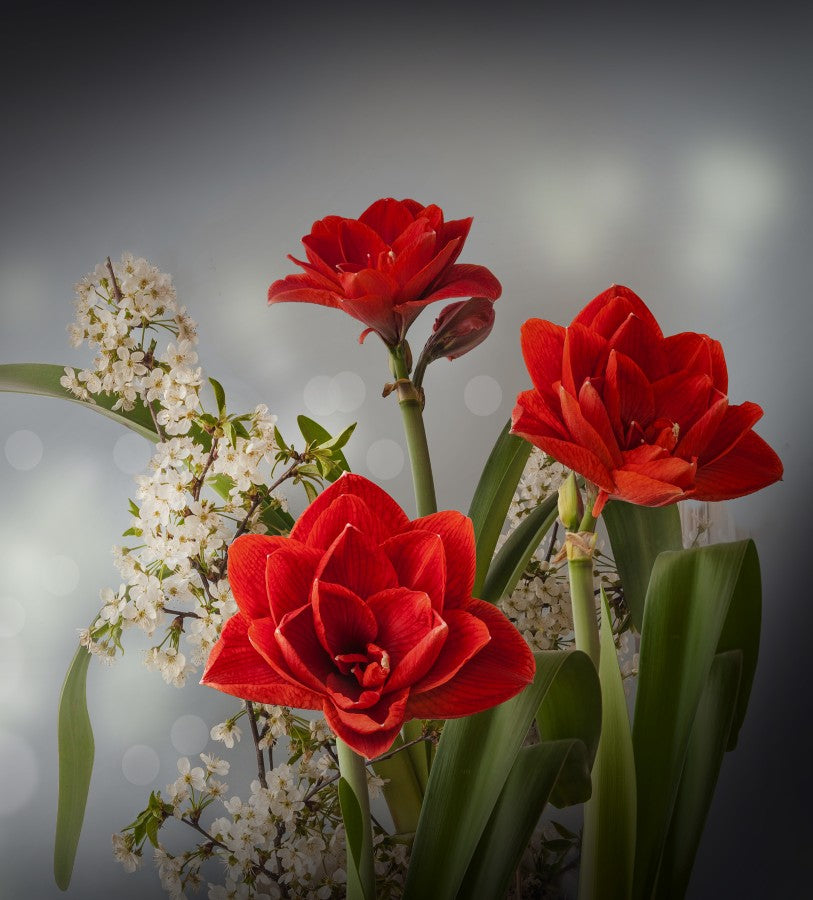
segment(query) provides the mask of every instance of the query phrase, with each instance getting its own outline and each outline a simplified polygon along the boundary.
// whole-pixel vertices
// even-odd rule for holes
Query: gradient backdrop
[[[223,383],[235,410],[266,401],[287,434],[303,410],[333,429],[360,420],[348,454],[352,467],[384,484],[409,510],[412,499],[396,402],[379,397],[388,370],[380,343],[356,344],[359,324],[327,309],[264,305],[268,283],[293,270],[286,258],[315,219],[332,212],[355,217],[378,196],[408,196],[476,220],[461,261],[489,265],[505,285],[493,334],[484,346],[452,365],[442,360],[429,372],[427,418],[442,506],[466,509],[480,467],[526,378],[518,348],[518,325],[531,315],[567,323],[581,305],[612,282],[629,284],[647,300],[667,332],[697,329],[721,339],[728,357],[734,403],[753,399],[767,411],[758,430],[785,459],[785,483],[728,505],[739,532],[758,539],[766,585],[763,645],[751,706],[738,750],[726,758],[689,897],[794,897],[806,892],[810,849],[809,693],[805,678],[811,631],[806,504],[810,453],[811,19],[805,13],[690,10],[592,12],[502,1],[491,5],[317,4],[148,5],[8,3],[3,6],[0,285],[0,360],[88,364],[90,355],[67,344],[74,282],[107,256],[131,250],[173,274],[180,298],[200,325],[200,362]],[[50,872],[56,797],[55,713],[60,685],[75,646],[75,631],[96,613],[100,588],[118,582],[108,551],[128,523],[126,501],[150,448],[111,422],[58,401],[4,395],[0,397],[0,850],[0,895],[12,898],[58,897]],[[206,729],[233,708],[227,698],[195,685],[179,692],[143,670],[134,642],[113,670],[91,669],[89,691],[98,749],[88,813],[69,897],[161,897],[152,864],[128,877],[110,856],[110,834],[132,820],[150,789],[174,781],[177,756],[201,750]],[[431,310],[414,326],[413,345],[419,347],[433,319]]]

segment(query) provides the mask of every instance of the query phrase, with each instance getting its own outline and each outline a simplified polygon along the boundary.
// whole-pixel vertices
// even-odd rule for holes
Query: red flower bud
[[[481,297],[474,297],[469,300],[456,302],[444,308],[434,323],[432,337],[431,335],[423,352],[431,355],[431,361],[443,356],[453,360],[472,350],[486,339],[493,328],[495,317],[492,299]]]

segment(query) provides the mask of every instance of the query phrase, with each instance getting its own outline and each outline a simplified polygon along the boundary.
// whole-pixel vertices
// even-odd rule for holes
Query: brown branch
[[[254,742],[257,764],[259,780],[263,787],[268,788],[264,759],[260,743],[260,739],[253,705],[251,701],[245,700],[245,707],[248,714],[252,736]]]
[[[106,264],[111,276],[114,296],[116,301],[120,303],[123,297],[115,275],[112,262],[109,255],[106,260]]]

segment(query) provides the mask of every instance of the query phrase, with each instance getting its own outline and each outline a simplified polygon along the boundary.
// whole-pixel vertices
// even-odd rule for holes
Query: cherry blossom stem
[[[260,746],[260,739],[253,704],[249,701],[245,701],[245,705],[248,715],[253,741],[254,741],[257,763],[258,774],[261,785],[266,788],[268,787],[265,765],[262,749]]]
[[[351,824],[343,808],[347,833],[347,900],[375,900],[375,878],[372,849],[372,830],[367,782],[367,773],[364,759],[338,737],[336,742],[341,778],[347,782],[359,805],[361,824],[360,844],[357,861],[353,851],[353,846],[360,837],[353,833]]]

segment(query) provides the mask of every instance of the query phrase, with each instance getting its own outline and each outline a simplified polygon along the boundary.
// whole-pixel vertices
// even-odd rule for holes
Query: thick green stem
[[[375,877],[372,848],[372,831],[365,760],[337,737],[336,743],[340,774],[352,790],[358,802],[361,815],[361,835],[360,845],[357,849],[358,860],[354,853],[355,842],[352,835],[348,833],[347,844],[347,900],[375,900]],[[348,832],[351,830],[345,822]]]
[[[600,649],[599,631],[596,613],[593,579],[593,561],[591,555],[587,557],[569,558],[568,568],[576,647],[589,655],[598,670]]]
[[[391,351],[391,360],[393,373],[398,382],[398,395],[412,472],[417,511],[418,516],[424,516],[438,511],[427,440],[419,393],[411,382],[402,349],[396,348]]]

